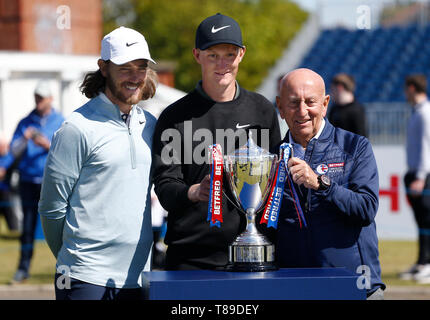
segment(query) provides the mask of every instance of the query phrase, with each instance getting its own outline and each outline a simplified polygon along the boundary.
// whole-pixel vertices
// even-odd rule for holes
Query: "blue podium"
[[[357,288],[357,280],[359,276],[350,272],[344,268],[301,268],[299,269],[282,269],[271,272],[232,272],[201,270],[195,271],[162,271],[144,272],[144,277],[149,283],[149,300],[156,300],[366,300],[366,290]]]

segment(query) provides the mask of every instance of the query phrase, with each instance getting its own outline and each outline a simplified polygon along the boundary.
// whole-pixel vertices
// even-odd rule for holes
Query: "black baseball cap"
[[[204,50],[214,45],[223,43],[232,44],[237,46],[243,48],[241,30],[239,24],[235,20],[230,17],[217,13],[217,14],[209,17],[202,21],[198,27],[196,32],[195,47],[199,49]]]

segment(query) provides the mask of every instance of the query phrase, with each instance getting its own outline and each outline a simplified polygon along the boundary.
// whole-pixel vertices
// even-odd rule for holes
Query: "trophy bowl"
[[[267,151],[257,146],[250,137],[246,145],[234,151],[232,154],[224,156],[224,168],[231,193],[235,200],[237,205],[246,216],[247,220],[246,230],[236,237],[232,244],[229,247],[229,263],[226,270],[237,271],[268,271],[277,270],[275,262],[275,252],[274,245],[262,234],[257,229],[255,223],[256,214],[264,207],[268,198],[275,175],[278,163],[278,156]]]

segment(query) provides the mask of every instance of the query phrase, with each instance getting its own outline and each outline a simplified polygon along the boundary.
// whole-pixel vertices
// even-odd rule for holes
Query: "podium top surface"
[[[222,280],[267,279],[292,278],[328,278],[332,277],[355,278],[358,276],[343,268],[286,268],[275,271],[261,272],[234,272],[206,270],[169,271],[160,271],[144,272],[145,277],[151,282],[168,281],[184,281],[213,280],[211,281]]]

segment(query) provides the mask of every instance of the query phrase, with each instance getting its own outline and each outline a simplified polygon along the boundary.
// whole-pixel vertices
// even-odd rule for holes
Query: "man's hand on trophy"
[[[294,182],[298,185],[303,185],[307,188],[312,188],[310,189],[318,190],[319,184],[318,180],[318,176],[310,167],[305,161],[300,159],[296,157],[291,157],[288,162],[288,168],[291,176]]]
[[[199,184],[195,184],[190,187],[188,191],[188,198],[193,202],[204,201],[208,201],[209,199],[210,187],[210,175],[206,175]]]

